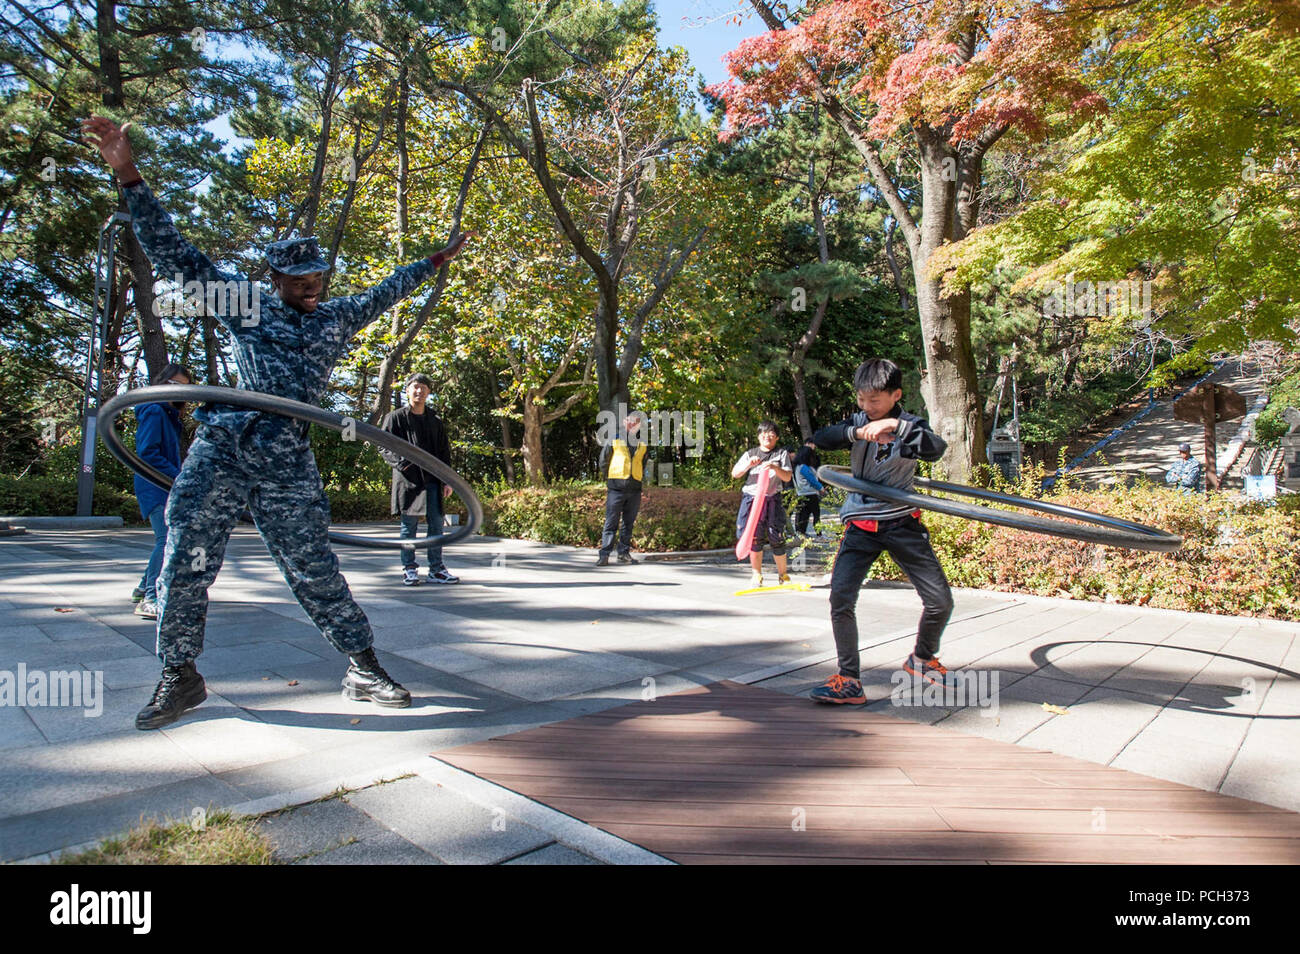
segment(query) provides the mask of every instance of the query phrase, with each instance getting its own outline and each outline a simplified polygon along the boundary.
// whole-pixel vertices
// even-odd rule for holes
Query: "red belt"
[[[879,524],[877,520],[849,520],[851,525],[867,532],[877,532]],[[916,518],[920,517],[922,511],[918,509],[912,512],[909,516]],[[886,523],[891,523],[895,521],[886,521]]]

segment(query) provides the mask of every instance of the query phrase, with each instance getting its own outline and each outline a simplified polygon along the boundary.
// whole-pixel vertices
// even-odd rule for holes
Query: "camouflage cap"
[[[323,255],[316,238],[293,238],[271,243],[265,247],[265,253],[270,267],[277,272],[288,275],[301,275],[329,270],[329,266]]]

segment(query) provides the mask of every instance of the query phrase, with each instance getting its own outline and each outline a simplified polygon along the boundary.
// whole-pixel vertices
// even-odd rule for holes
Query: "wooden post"
[[[1215,423],[1216,415],[1215,384],[1208,381],[1204,388],[1205,399],[1204,432],[1205,485],[1207,498],[1211,490],[1217,490],[1219,486],[1217,471],[1217,453]]]

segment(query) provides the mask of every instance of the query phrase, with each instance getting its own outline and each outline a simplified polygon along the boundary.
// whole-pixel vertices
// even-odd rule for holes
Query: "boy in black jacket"
[[[944,685],[947,671],[936,658],[941,635],[954,607],[951,592],[917,509],[853,492],[840,510],[845,532],[833,569],[830,600],[833,632],[838,654],[839,672],[809,694],[814,701],[838,704],[862,704],[867,702],[860,682],[858,629],[855,608],[862,582],[880,553],[888,552],[907,575],[925,604],[914,650],[903,664],[904,671],[937,685]],[[852,448],[852,473],[857,478],[911,491],[918,460],[939,460],[948,445],[924,420],[901,409],[901,370],[891,361],[874,358],[860,365],[853,379],[860,411],[841,423],[825,427],[813,435],[812,442],[822,449]]]

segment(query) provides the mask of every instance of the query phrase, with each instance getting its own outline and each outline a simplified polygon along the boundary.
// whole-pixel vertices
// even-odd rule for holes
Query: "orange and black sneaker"
[[[908,656],[903,665],[904,671],[934,685],[944,686],[948,684],[949,671],[939,661],[937,657],[922,660],[913,653]]]
[[[814,688],[810,693],[810,698],[815,701],[825,703],[858,705],[863,704],[867,701],[859,680],[836,673],[822,686]]]

